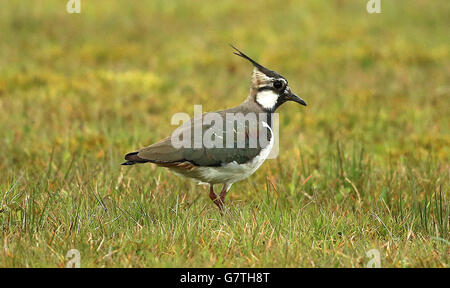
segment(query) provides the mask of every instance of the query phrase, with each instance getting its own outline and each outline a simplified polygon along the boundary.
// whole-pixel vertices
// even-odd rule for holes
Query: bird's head
[[[257,104],[261,106],[264,110],[272,112],[285,102],[289,101],[293,101],[305,106],[307,105],[305,101],[292,92],[287,80],[282,76],[276,72],[268,69],[264,67],[240,51],[235,47],[231,45],[232,48],[236,50],[235,54],[247,60],[253,64],[254,68],[251,81],[250,95]]]

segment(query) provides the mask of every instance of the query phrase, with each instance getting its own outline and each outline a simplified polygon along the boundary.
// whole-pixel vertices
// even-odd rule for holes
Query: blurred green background
[[[65,0],[26,1],[9,0],[0,2],[0,125],[1,161],[0,191],[2,195],[0,222],[5,249],[0,252],[0,266],[63,266],[65,251],[73,247],[81,250],[87,266],[364,266],[364,251],[377,244],[387,266],[448,266],[448,226],[450,59],[449,55],[450,1],[381,1],[382,14],[367,14],[365,1],[336,0],[332,1],[137,1],[81,0],[81,14],[67,14]],[[278,158],[267,163],[250,179],[234,186],[230,193],[231,214],[222,219],[206,196],[206,191],[151,165],[128,168],[119,167],[124,154],[168,136],[174,126],[170,125],[171,116],[177,112],[193,113],[193,104],[203,104],[203,111],[213,111],[240,104],[247,96],[252,66],[233,54],[228,42],[233,44],[260,63],[286,77],[292,89],[309,104],[307,108],[286,104],[280,110],[280,153]],[[271,245],[267,245],[266,230],[247,232],[245,223],[256,223],[259,230],[270,219],[281,219]],[[193,225],[200,233],[188,237],[174,222],[182,220]],[[310,244],[336,238],[342,241],[332,247]],[[264,239],[251,249],[244,244],[255,235]],[[217,237],[222,240],[210,247],[200,239]],[[333,221],[334,213],[348,225],[340,228]],[[353,247],[352,232],[360,240],[358,248]],[[108,262],[103,256],[112,251],[118,251]],[[215,224],[227,231],[219,238]],[[287,237],[283,229],[299,232]],[[109,200],[116,209],[106,209]],[[99,206],[110,212],[97,212]],[[288,220],[303,218],[302,223]],[[218,253],[225,245],[229,250]]]

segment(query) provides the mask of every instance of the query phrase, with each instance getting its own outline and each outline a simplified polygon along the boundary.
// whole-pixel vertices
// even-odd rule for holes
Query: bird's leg
[[[209,196],[212,201],[218,206],[221,211],[222,211],[223,207],[221,206],[223,206],[221,201],[218,196],[214,193],[213,185],[211,183],[210,187],[210,191]]]
[[[220,197],[220,201],[222,206],[222,208],[225,202],[225,198],[227,193],[231,186],[230,184],[224,184],[224,185],[219,196]]]

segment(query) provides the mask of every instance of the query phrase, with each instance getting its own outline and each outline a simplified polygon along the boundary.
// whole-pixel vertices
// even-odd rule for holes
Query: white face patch
[[[275,93],[271,90],[264,90],[262,91],[257,93],[256,97],[256,101],[264,108],[267,109],[271,109],[276,105],[278,98],[278,94]]]

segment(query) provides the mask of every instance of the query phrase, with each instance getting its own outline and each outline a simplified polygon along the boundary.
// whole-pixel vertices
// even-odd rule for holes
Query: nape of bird
[[[233,183],[246,179],[258,169],[268,156],[274,144],[272,121],[273,114],[278,107],[289,100],[306,106],[306,102],[292,92],[286,79],[276,72],[264,67],[231,45],[236,50],[235,54],[251,62],[254,67],[251,79],[250,92],[246,100],[238,106],[221,111],[205,113],[198,117],[194,117],[177,128],[172,135],[154,144],[125,155],[125,162],[121,165],[131,165],[145,163],[152,163],[169,169],[178,175],[186,177],[203,184],[209,184],[210,188],[209,197],[223,212],[226,195]],[[218,196],[213,189],[215,184],[223,184],[222,190]],[[199,142],[195,136],[199,133],[206,138]]]

